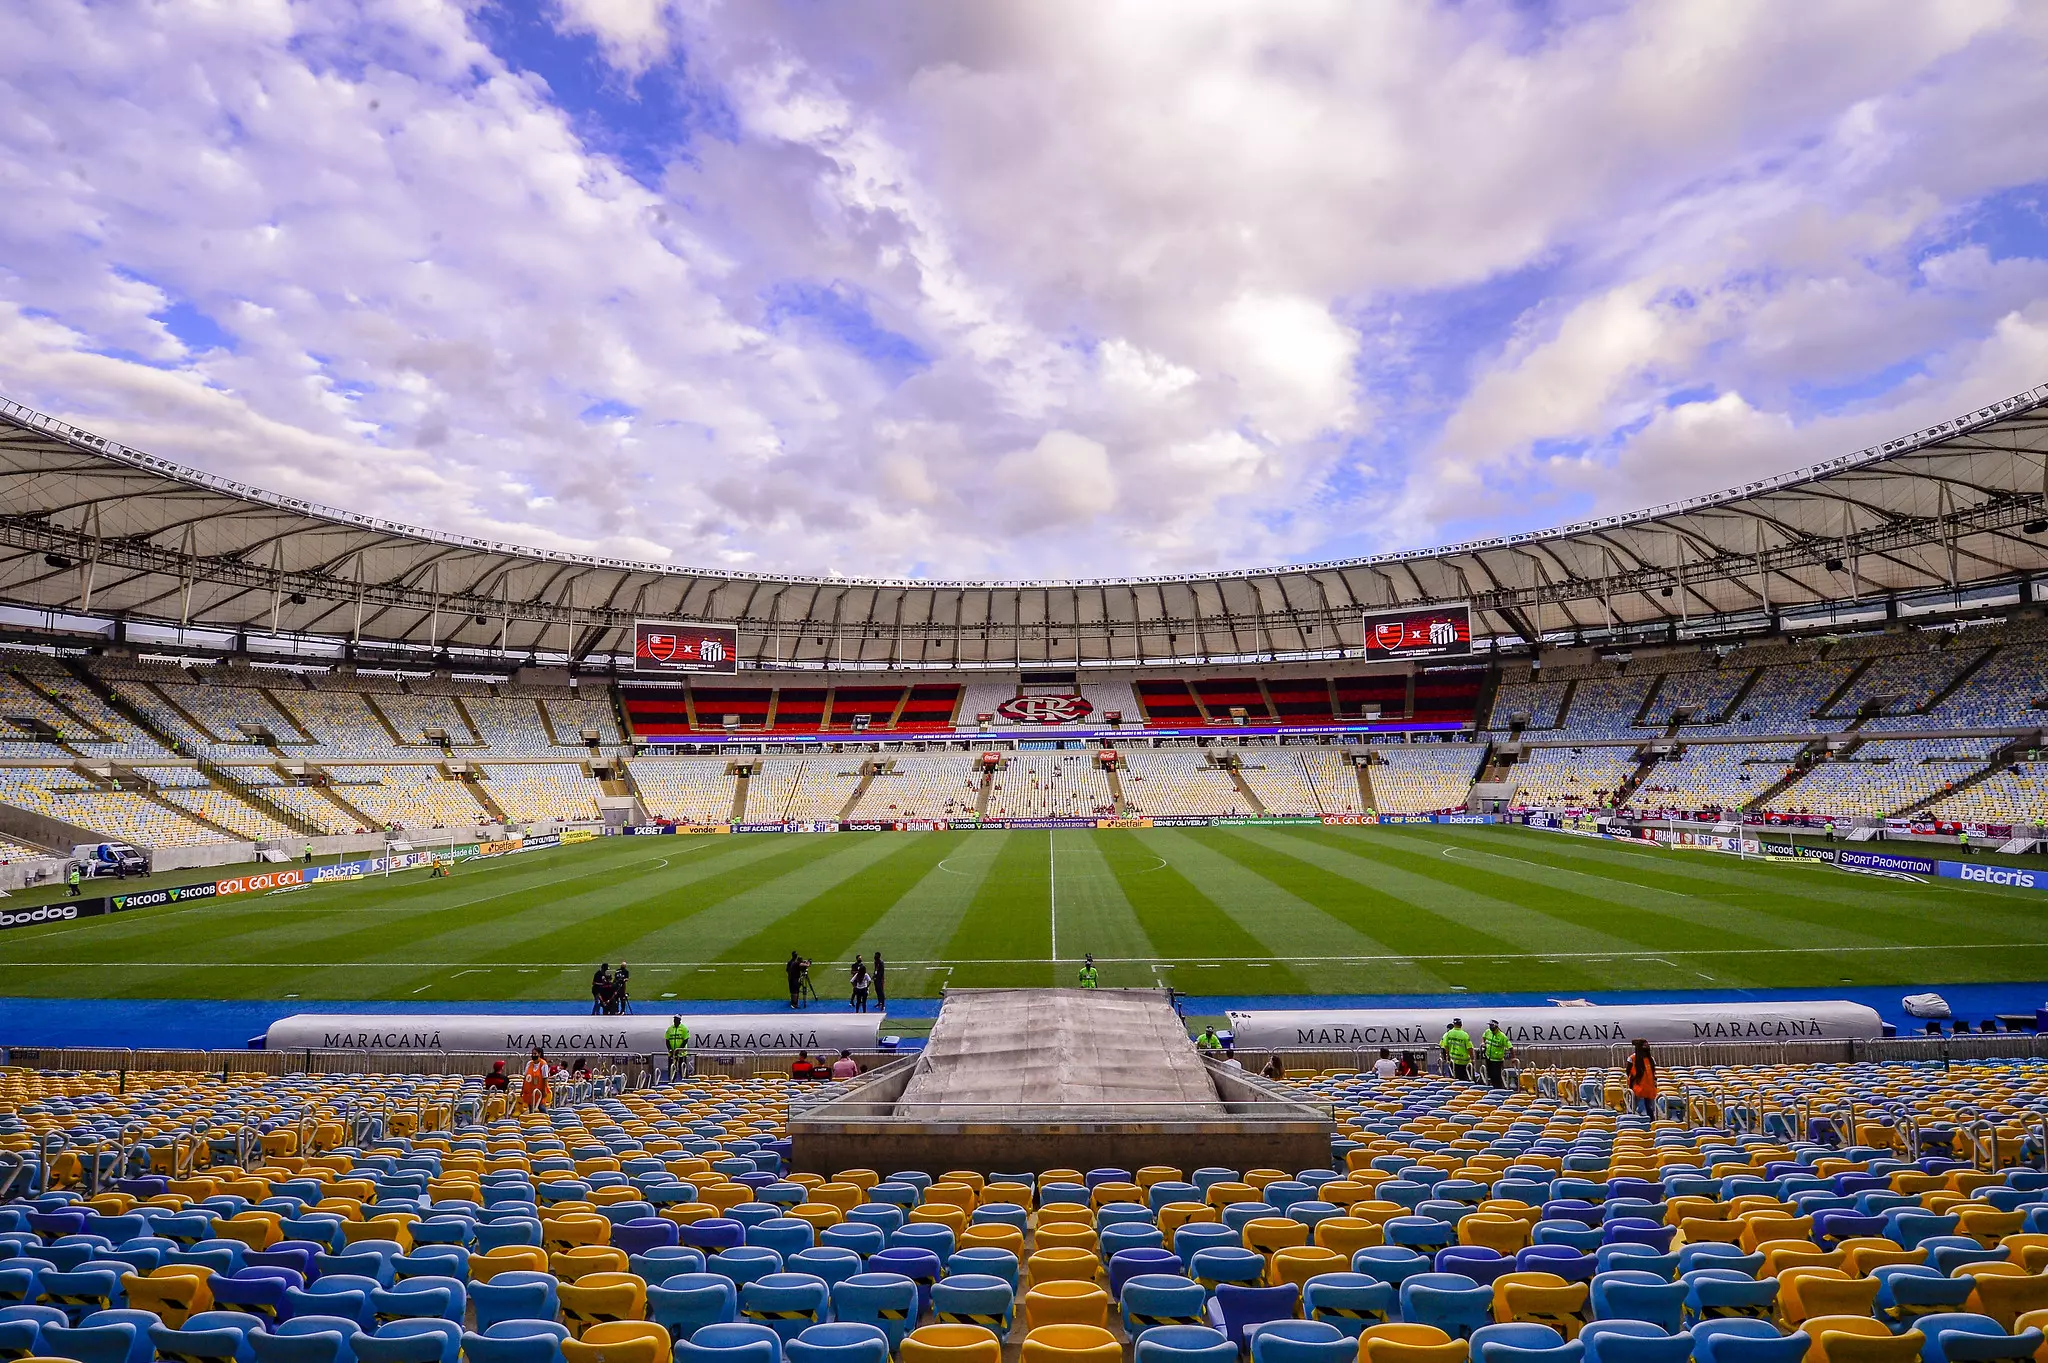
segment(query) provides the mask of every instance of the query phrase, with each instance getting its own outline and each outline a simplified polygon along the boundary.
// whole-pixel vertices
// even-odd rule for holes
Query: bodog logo
[[[1019,723],[1053,725],[1078,723],[1087,718],[1093,711],[1093,704],[1080,694],[1061,695],[1026,695],[1014,697],[999,704],[996,711],[1003,718]]]
[[[78,917],[78,909],[76,905],[65,904],[61,905],[48,905],[29,910],[10,913],[0,912],[0,929],[19,927],[40,923],[72,920]]]

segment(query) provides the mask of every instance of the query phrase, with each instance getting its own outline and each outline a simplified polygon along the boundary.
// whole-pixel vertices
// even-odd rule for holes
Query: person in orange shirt
[[[1658,1093],[1657,1070],[1646,1040],[1640,1038],[1633,1041],[1634,1052],[1627,1061],[1625,1075],[1629,1090],[1635,1101],[1636,1110],[1643,1116],[1655,1118],[1655,1103]]]
[[[549,1066],[542,1049],[536,1045],[531,1052],[531,1057],[523,1075],[521,1094],[522,1103],[528,1112],[540,1111],[547,1107],[549,1098]]]

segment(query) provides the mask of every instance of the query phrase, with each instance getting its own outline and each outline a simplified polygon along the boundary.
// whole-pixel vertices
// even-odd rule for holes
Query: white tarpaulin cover
[[[650,1011],[639,1015],[578,1017],[572,1014],[297,1014],[273,1022],[265,1037],[265,1049],[519,1051],[538,1044],[552,1055],[654,1054],[665,1051],[664,1034],[675,1013]],[[691,1034],[691,1049],[711,1052],[808,1051],[816,1053],[875,1048],[882,1016],[793,1012],[762,1015],[681,1015]]]
[[[1215,1088],[1179,1017],[1158,989],[971,989],[949,991],[914,1075],[899,1101],[903,1104],[961,1104],[1002,1106],[1176,1104],[1221,1115]]]
[[[1866,1039],[1883,1036],[1882,1020],[1872,1008],[1842,1000],[1774,1002],[1753,1001],[1564,1007],[1491,1007],[1476,999],[1470,1006],[1239,1012],[1228,1014],[1235,1046],[1248,1049],[1389,1047],[1393,1049],[1434,1047],[1454,1017],[1476,1038],[1489,1020],[1496,1020],[1519,1045],[1614,1045],[1640,1038],[1658,1044]]]

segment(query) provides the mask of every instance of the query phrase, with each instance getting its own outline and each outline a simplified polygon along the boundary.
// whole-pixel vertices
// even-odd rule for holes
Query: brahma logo
[[[1085,720],[1093,711],[1093,704],[1079,693],[1058,695],[1026,695],[1014,697],[999,704],[996,711],[999,716],[1017,723],[1047,725],[1073,724]]]
[[[48,905],[30,910],[10,913],[0,912],[0,929],[32,925],[38,923],[65,921],[78,918],[78,910],[76,905],[65,904],[61,905]]]

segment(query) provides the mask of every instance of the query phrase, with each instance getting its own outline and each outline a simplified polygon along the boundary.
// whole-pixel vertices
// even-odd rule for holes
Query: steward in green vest
[[[1470,1081],[1470,1061],[1473,1049],[1470,1035],[1462,1028],[1462,1019],[1455,1017],[1440,1041],[1440,1050],[1454,1077],[1460,1080]]]
[[[1504,1064],[1513,1052],[1513,1042],[1501,1028],[1497,1020],[1490,1020],[1480,1039],[1480,1052],[1485,1065],[1488,1085],[1492,1088],[1505,1088]]]
[[[79,897],[82,874],[80,867],[74,862],[68,869],[68,897]]]
[[[668,1080],[673,1083],[684,1076],[688,1061],[687,1051],[690,1034],[689,1029],[678,1016],[673,1016],[671,1025],[664,1031],[664,1039],[668,1054]]]
[[[1196,1039],[1197,1050],[1218,1052],[1222,1051],[1222,1044],[1213,1026],[1208,1026]]]
[[[1097,987],[1099,980],[1099,972],[1092,959],[1092,952],[1085,956],[1084,963],[1079,971],[1079,979],[1080,987],[1091,990]]]

